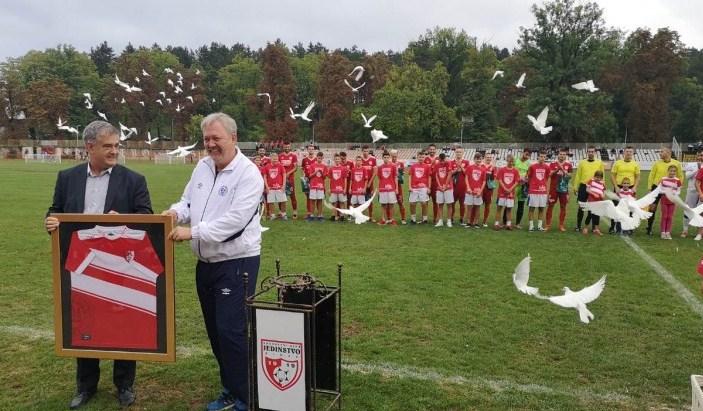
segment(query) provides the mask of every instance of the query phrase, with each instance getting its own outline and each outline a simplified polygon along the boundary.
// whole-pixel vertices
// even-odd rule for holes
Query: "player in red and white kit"
[[[349,171],[346,165],[342,164],[342,160],[340,154],[334,154],[334,165],[329,168],[328,172],[330,199],[330,203],[337,208],[346,208],[348,185],[348,177]],[[343,221],[343,216],[335,209],[335,213],[332,217],[332,221]]]
[[[377,167],[377,172],[379,187],[379,201],[383,209],[383,213],[381,221],[378,225],[398,225],[393,218],[393,206],[397,203],[398,189],[397,175],[398,169],[397,165],[392,163],[389,151],[384,151],[382,156],[383,160],[383,164]]]
[[[398,159],[398,151],[395,149],[390,150],[391,163],[397,166],[397,202],[401,218],[401,224],[406,224],[406,210],[404,206],[403,195],[403,189],[405,170],[405,164]]]
[[[259,212],[260,213],[262,220],[268,211],[266,200],[267,192],[266,188],[264,186],[264,191],[261,196],[259,208]],[[257,155],[253,159],[254,164],[257,166],[262,177],[265,179],[264,167],[261,164],[261,160]]]
[[[430,165],[433,173],[434,173],[434,164],[438,161],[436,145],[431,143],[427,148],[425,157],[424,162]],[[433,175],[431,179],[430,192],[430,197],[432,201],[433,215],[433,223],[436,223],[437,221],[438,206],[436,202],[436,181]]]
[[[347,191],[346,193],[348,198],[350,198],[350,192],[351,170],[354,166],[355,165],[354,161],[348,159],[347,156],[346,152],[343,151],[339,153],[341,158],[341,161],[342,165],[346,166],[348,171],[347,175],[348,177]]]
[[[325,195],[325,179],[328,174],[328,168],[323,161],[324,154],[322,152],[318,152],[316,156],[316,161],[307,168],[306,173],[309,179],[309,196],[313,210],[313,214],[305,220],[309,221],[313,221],[316,219],[319,221],[324,221],[322,205]],[[317,217],[313,216],[317,211]]]
[[[455,165],[453,173],[454,190],[453,194],[455,203],[458,203],[453,210],[459,209],[459,221],[460,225],[465,226],[464,220],[465,214],[464,200],[467,191],[465,169],[470,165],[469,161],[463,158],[465,153],[464,149],[460,145],[454,149],[454,158],[452,161]]]
[[[286,178],[285,193],[290,198],[292,211],[292,218],[297,220],[297,202],[295,186],[295,174],[298,163],[297,155],[291,151],[291,143],[287,141],[283,143],[283,151],[278,154],[279,161],[284,167],[286,171]]]
[[[464,199],[464,204],[466,207],[466,216],[467,220],[466,227],[470,227],[479,228],[478,217],[480,207],[483,203],[483,193],[486,183],[486,176],[484,167],[481,166],[482,155],[478,152],[474,154],[473,163],[466,167],[465,171],[466,177],[467,192]]]
[[[350,196],[350,204],[354,207],[361,205],[366,201],[366,193],[369,186],[369,175],[367,170],[362,166],[362,157],[358,155],[355,159],[355,163],[350,172],[350,182],[349,186]],[[353,219],[350,215],[349,220]]]
[[[412,164],[409,168],[410,182],[410,189],[409,200],[411,216],[411,224],[416,224],[416,204],[420,202],[422,217],[421,224],[427,224],[427,204],[429,200],[429,190],[432,171],[430,165],[424,162],[425,154],[424,150],[417,153],[417,162]]]
[[[504,215],[506,220],[505,228],[512,231],[512,226],[511,217],[514,204],[515,194],[515,189],[520,183],[520,175],[518,170],[514,167],[515,161],[512,154],[508,154],[507,159],[507,165],[498,169],[496,176],[496,180],[498,184],[498,194],[497,207],[494,227],[497,231],[502,228],[500,221],[502,221]]]
[[[312,202],[310,198],[309,189],[309,176],[307,172],[312,164],[313,165],[316,161],[315,146],[310,143],[307,147],[307,154],[302,160],[301,164],[301,168],[303,172],[303,176],[300,177],[303,181],[303,191],[306,197],[306,209],[307,213],[306,217],[307,221],[313,214],[313,206]]]
[[[366,192],[366,199],[370,198],[373,194],[374,190],[374,184],[373,184],[376,171],[377,164],[377,160],[374,156],[370,155],[370,150],[368,146],[362,146],[362,166],[367,170],[369,181],[369,185]],[[373,216],[373,201],[368,208],[368,215],[372,222],[376,222]]]
[[[497,185],[495,179],[496,168],[493,159],[493,153],[486,153],[483,157],[483,161],[481,165],[484,169],[486,176],[486,185],[482,193],[482,197],[484,210],[483,214],[482,227],[488,227],[487,222],[490,212],[493,195],[493,192]]]
[[[444,224],[443,220],[444,216],[444,205],[447,205],[447,227],[452,227],[453,209],[454,200],[453,195],[454,190],[453,183],[452,173],[457,164],[446,160],[446,155],[440,152],[438,161],[434,165],[433,177],[435,181],[436,189],[435,201],[438,207],[439,217],[434,227],[442,227]]]
[[[533,221],[535,209],[537,210],[537,231],[544,231],[543,220],[542,220],[547,203],[548,197],[548,183],[550,172],[550,167],[546,162],[546,152],[542,150],[538,155],[538,162],[529,166],[527,174],[528,184],[528,204],[529,208],[528,213],[529,227],[529,231],[535,231],[534,219]]]
[[[257,149],[257,157],[259,157],[262,167],[266,167],[271,161],[270,156],[269,158],[266,154],[266,148],[262,145],[260,145]]]
[[[563,232],[567,231],[564,225],[569,195],[569,183],[573,169],[573,165],[567,160],[568,152],[568,148],[560,148],[558,155],[557,160],[550,164],[550,188],[548,201],[548,205],[546,213],[546,230],[551,229],[553,210],[558,200],[560,208],[559,219],[559,230]]]
[[[287,200],[285,190],[284,192],[286,174],[285,167],[279,161],[278,154],[272,152],[270,163],[263,168],[264,179],[267,203],[269,210],[271,220],[275,219],[274,205],[278,203],[279,213],[279,217],[284,220],[287,220],[286,209],[286,204]]]

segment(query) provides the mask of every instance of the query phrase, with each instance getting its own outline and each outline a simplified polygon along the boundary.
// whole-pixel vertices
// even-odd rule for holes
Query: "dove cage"
[[[280,274],[280,260],[276,260],[276,275],[262,280],[260,290],[246,300],[249,335],[249,379],[250,383],[249,410],[299,411],[341,409],[341,284],[342,264],[337,265],[337,286],[329,286],[308,273],[298,274]]]

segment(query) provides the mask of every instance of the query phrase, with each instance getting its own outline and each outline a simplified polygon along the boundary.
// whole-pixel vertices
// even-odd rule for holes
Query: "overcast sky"
[[[150,46],[154,43],[194,48],[214,41],[230,45],[237,42],[245,43],[255,49],[279,38],[290,46],[298,42],[320,42],[330,49],[357,46],[368,51],[393,50],[400,51],[429,28],[436,26],[461,28],[480,41],[511,49],[516,46],[520,26],[530,27],[535,23],[529,9],[533,1],[519,0],[309,0],[260,0],[247,2],[235,0],[199,1],[164,0],[80,1],[56,0],[0,0],[0,62],[9,57],[18,57],[33,49],[42,50],[64,42],[86,52],[106,39],[118,55],[127,44]],[[598,0],[608,25],[631,31],[638,27],[658,28],[669,27],[679,32],[682,40],[688,46],[703,48],[703,8],[696,0]]]

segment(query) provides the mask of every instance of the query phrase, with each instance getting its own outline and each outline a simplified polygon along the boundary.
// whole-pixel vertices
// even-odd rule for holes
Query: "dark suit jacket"
[[[121,214],[153,214],[145,177],[123,166],[117,165],[112,169],[105,201],[104,214],[113,210]],[[47,214],[52,213],[83,213],[84,209],[85,192],[88,163],[82,163],[72,168],[60,171],[57,178],[53,200]]]

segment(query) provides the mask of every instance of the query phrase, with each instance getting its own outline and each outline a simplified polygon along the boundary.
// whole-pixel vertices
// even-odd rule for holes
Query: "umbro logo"
[[[221,288],[222,294],[223,295],[230,295],[231,290],[228,288],[223,288],[222,290]]]

